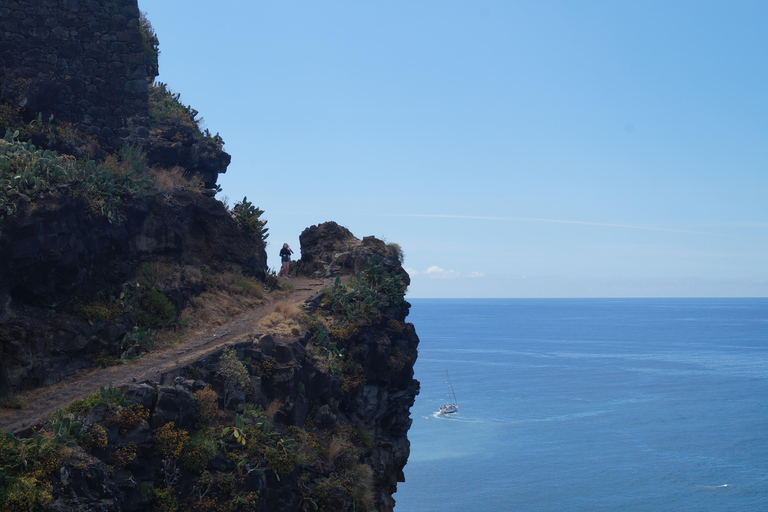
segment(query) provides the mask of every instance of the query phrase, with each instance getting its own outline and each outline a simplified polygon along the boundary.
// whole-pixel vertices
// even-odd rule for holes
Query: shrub
[[[16,139],[18,131],[12,134],[8,133],[0,142],[0,221],[6,216],[15,213],[22,204],[31,202],[35,196],[49,192],[56,186],[63,183],[69,183],[77,179],[78,171],[73,156],[60,156],[55,152],[47,150],[42,151],[29,142],[21,142]]]
[[[197,423],[200,425],[205,425],[214,420],[218,412],[218,394],[209,387],[211,386],[206,386],[205,388],[197,391],[193,394],[195,402],[195,407]]]
[[[189,106],[184,105],[180,100],[180,93],[175,93],[164,83],[158,82],[149,85],[150,126],[153,128],[159,128],[171,125],[178,125],[192,129],[192,133],[202,138],[200,127],[201,119],[196,119],[199,112]]]
[[[102,320],[113,320],[117,318],[123,313],[123,309],[120,304],[106,300],[98,299],[93,302],[76,308],[74,314],[78,319],[92,323]]]
[[[150,22],[147,17],[145,12],[140,12],[140,28],[144,53],[147,58],[148,67],[147,70],[148,74],[147,78],[152,81],[158,74],[159,41]]]
[[[296,465],[296,459],[295,450],[280,446],[275,447],[267,447],[264,456],[270,468],[275,472],[278,479],[286,476],[292,472]]]
[[[198,432],[186,441],[183,446],[180,461],[183,467],[198,474],[206,467],[208,463],[216,454],[216,447],[213,440],[205,436],[205,432]]]
[[[340,341],[347,341],[356,335],[358,331],[357,325],[350,323],[345,322],[341,326],[335,327],[330,330],[330,334],[333,339]]]
[[[13,397],[0,397],[0,408],[18,409],[22,409],[26,406],[19,397],[15,396]]]
[[[231,212],[233,218],[236,222],[239,228],[245,233],[253,235],[263,242],[268,238],[268,229],[266,225],[268,221],[261,219],[261,215],[265,212],[247,200],[247,195],[243,200],[235,204]]]
[[[131,463],[136,457],[136,453],[137,447],[135,443],[132,442],[125,445],[118,446],[111,454],[111,463],[116,466],[124,467]]]
[[[146,408],[139,404],[134,404],[124,407],[120,407],[104,421],[107,426],[118,426],[121,434],[125,435],[128,431],[136,429],[149,419],[149,412]]]
[[[95,424],[91,426],[88,432],[89,442],[91,447],[102,449],[106,448],[108,444],[108,438],[107,434],[105,430],[100,424]]]
[[[151,290],[142,294],[138,316],[138,320],[139,324],[158,329],[173,323],[176,317],[176,310],[174,306],[164,294],[157,290]]]
[[[4,493],[0,494],[0,506],[3,510],[14,511],[31,511],[40,510],[53,500],[50,490],[50,484],[46,482],[42,482],[33,477],[24,476],[14,479],[7,487]]]
[[[181,455],[184,445],[189,438],[189,434],[186,430],[177,428],[174,422],[170,422],[157,429],[154,433],[155,442],[158,448],[161,452],[164,458],[178,459]]]
[[[402,264],[404,261],[404,252],[402,248],[399,244],[395,243],[387,243],[385,246],[389,257],[395,259]]]
[[[391,319],[387,321],[387,329],[391,330],[397,333],[401,333],[403,330],[403,324],[397,320],[393,319]]]
[[[64,186],[69,186],[75,194],[83,198],[90,212],[107,217],[111,222],[121,216],[119,209],[125,197],[144,196],[154,193],[154,189],[143,170],[137,170],[139,166],[134,161],[126,162],[126,168],[119,167],[114,157],[107,165],[98,164],[92,160],[76,162],[73,156],[61,155],[54,151],[40,149],[30,142],[22,142],[17,139],[19,131],[13,133],[8,132],[0,142],[0,222],[5,216],[14,214],[22,204],[29,203],[39,197],[43,197]]]
[[[261,299],[265,298],[264,292],[260,284],[255,281],[256,280],[242,275],[238,275],[234,283],[230,289],[236,293],[252,296]]]
[[[218,363],[217,370],[224,382],[224,398],[225,406],[229,405],[232,399],[237,392],[247,392],[250,387],[250,376],[243,363],[239,361],[235,352],[232,348],[226,348],[222,354]]]
[[[391,305],[399,306],[403,304],[406,286],[400,276],[391,274],[383,265],[369,261],[367,269],[363,273],[358,273],[345,284],[337,277],[333,286],[326,294],[322,304],[333,312],[342,315],[344,320],[348,323],[355,323],[359,318],[369,322],[381,317],[381,308]]]
[[[175,494],[175,489],[168,487],[165,487],[153,490],[155,510],[157,512],[179,512],[181,505]]]
[[[149,173],[153,180],[155,187],[160,191],[169,194],[179,190],[183,190],[187,192],[196,192],[201,193],[200,184],[203,180],[199,174],[188,175],[183,168],[178,166],[175,166],[169,169],[152,168]]]
[[[121,340],[121,352],[120,359],[123,361],[130,360],[147,350],[154,344],[153,337],[157,332],[149,327],[143,328],[135,324],[132,331],[125,334]]]

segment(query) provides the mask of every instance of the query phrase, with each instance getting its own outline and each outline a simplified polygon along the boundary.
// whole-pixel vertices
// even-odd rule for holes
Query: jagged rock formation
[[[402,268],[397,258],[396,252],[388,247],[383,241],[371,236],[365,237],[361,240],[357,238],[346,228],[332,221],[306,228],[300,235],[301,259],[292,265],[298,274],[310,277],[336,277],[346,273],[352,273],[362,271],[368,267],[369,262],[383,265],[387,269],[400,275],[406,285],[410,285],[410,278]]]
[[[221,202],[201,194],[180,191],[169,197],[159,196],[135,200],[125,207],[122,221],[111,222],[89,211],[82,198],[62,194],[40,202],[30,211],[7,218],[0,225],[0,380],[0,394],[5,395],[44,385],[52,385],[80,369],[90,367],[99,353],[114,350],[120,339],[133,325],[126,316],[90,321],[76,315],[75,307],[96,298],[106,299],[117,293],[142,263],[160,261],[179,270],[181,275],[172,288],[161,290],[180,312],[191,297],[198,295],[205,287],[199,270],[204,264],[213,269],[233,269],[263,279],[266,269],[264,243],[243,235]]]

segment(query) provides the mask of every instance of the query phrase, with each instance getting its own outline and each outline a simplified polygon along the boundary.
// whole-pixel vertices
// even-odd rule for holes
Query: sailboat
[[[446,368],[446,372],[447,384],[448,384],[450,393],[449,394],[447,403],[440,406],[439,411],[442,414],[450,414],[458,412],[458,404],[456,398],[450,379],[447,369]]]

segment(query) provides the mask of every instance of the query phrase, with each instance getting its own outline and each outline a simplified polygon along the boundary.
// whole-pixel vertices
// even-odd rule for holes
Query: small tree
[[[224,381],[224,397],[225,407],[229,405],[235,394],[240,391],[244,392],[248,390],[250,385],[250,376],[244,365],[238,359],[235,352],[232,348],[226,348],[222,354],[217,367],[217,371]]]
[[[268,234],[268,228],[266,228],[267,221],[262,219],[261,216],[264,212],[247,200],[247,195],[241,202],[237,202],[234,206],[231,213],[241,230],[248,234],[252,234],[257,237],[262,241],[266,241]]]

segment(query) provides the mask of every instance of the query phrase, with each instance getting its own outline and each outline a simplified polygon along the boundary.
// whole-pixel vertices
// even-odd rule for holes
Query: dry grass
[[[238,314],[263,304],[267,301],[266,295],[257,280],[238,274],[230,273],[216,274],[216,285],[208,287],[207,291],[189,300],[188,304],[179,316],[183,324],[184,333],[195,333],[225,324]],[[185,268],[182,271],[182,278],[189,279],[205,279],[197,269]],[[174,337],[168,335],[169,342]]]
[[[284,400],[277,398],[269,403],[265,411],[265,412],[270,423],[273,424],[275,423],[275,416],[281,409],[284,405]]]
[[[196,175],[189,177],[185,176],[183,168],[175,166],[170,169],[164,169],[154,168],[149,171],[150,176],[154,179],[155,187],[161,191],[167,193],[171,193],[176,190],[180,189],[189,190],[200,190],[199,184],[202,180],[200,176]]]
[[[291,336],[295,336],[301,333],[302,329],[300,321],[302,315],[302,311],[298,304],[292,304],[284,302],[279,302],[275,304],[274,311],[266,316],[260,321],[259,326],[264,334],[270,334],[284,337]]]
[[[348,452],[353,451],[353,447],[349,440],[343,437],[339,436],[334,436],[330,441],[328,447],[328,459],[329,463],[333,463],[339,456],[344,455]]]

